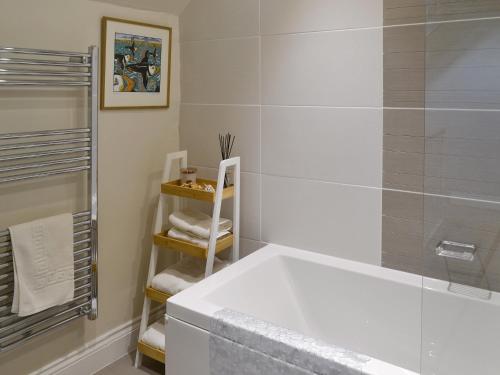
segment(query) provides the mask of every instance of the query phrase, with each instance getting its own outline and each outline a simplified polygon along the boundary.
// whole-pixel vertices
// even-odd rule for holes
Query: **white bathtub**
[[[214,313],[224,308],[232,309],[319,340],[372,357],[365,372],[375,375],[430,374],[443,375],[500,375],[500,357],[497,352],[500,345],[500,301],[498,293],[493,293],[488,301],[448,292],[448,282],[424,279],[415,275],[276,245],[269,245],[185,291],[169,299],[167,306],[169,321],[167,328],[167,373],[174,375],[209,375],[209,326]]]

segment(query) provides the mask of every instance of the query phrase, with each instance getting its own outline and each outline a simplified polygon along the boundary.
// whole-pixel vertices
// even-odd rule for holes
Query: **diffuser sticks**
[[[230,158],[235,139],[235,136],[233,136],[229,133],[225,134],[227,135],[223,135],[219,134],[219,141],[221,153],[222,160],[225,160]],[[228,187],[229,185],[227,174],[226,175],[224,179],[224,187]]]

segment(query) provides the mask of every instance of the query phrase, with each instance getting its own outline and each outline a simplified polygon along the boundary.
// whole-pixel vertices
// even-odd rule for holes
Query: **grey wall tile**
[[[259,38],[251,38],[206,41],[202,42],[189,42],[183,43],[181,60],[182,64],[181,78],[182,100],[185,103],[214,104],[259,104]]]
[[[382,26],[383,18],[382,10],[383,0],[270,0],[262,0],[261,5],[262,27],[262,34],[268,34],[289,33],[313,31],[343,29]]]
[[[393,25],[413,23],[447,21],[491,17],[495,17],[500,15],[500,3],[490,0],[465,0],[457,1],[437,0],[433,1],[423,0],[384,0],[384,25]]]
[[[382,111],[378,109],[307,108],[301,107],[277,107],[265,106],[262,110],[262,173],[369,186],[381,187],[382,167]]]
[[[400,109],[386,108],[384,111],[384,134],[390,135],[413,136],[425,136],[425,111],[417,109]]]
[[[419,175],[423,176],[424,171],[424,167],[425,155],[421,153],[414,153],[398,151],[384,151],[383,159],[384,161],[384,172],[390,172],[403,173],[415,175]]]
[[[263,104],[276,105],[296,105],[354,107],[380,107],[382,103],[382,29],[369,29],[363,30],[272,36],[262,37],[262,96]]]
[[[359,261],[375,264],[380,264],[381,228],[381,193],[379,189],[356,187],[298,179],[277,177],[264,175],[262,183],[262,240],[266,242],[277,243]]]
[[[181,149],[188,149],[189,163],[195,165],[214,168],[218,167],[221,159],[218,134],[225,134],[229,132],[236,137],[232,154],[232,156],[241,156],[241,167],[243,172],[253,172],[258,173],[260,169],[260,108],[256,106],[230,106],[194,105],[182,104],[181,109],[181,124],[180,131]]]
[[[422,194],[399,191],[384,190],[382,195],[383,197],[383,215],[391,217],[416,221],[423,221],[423,207],[424,199]]]
[[[220,38],[231,38],[258,35],[260,22],[259,17],[259,0],[191,0],[180,16],[180,33],[181,41],[187,41],[213,39]]]

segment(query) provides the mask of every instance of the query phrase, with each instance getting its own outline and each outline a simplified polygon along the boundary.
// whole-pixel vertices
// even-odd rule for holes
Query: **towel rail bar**
[[[77,52],[63,51],[58,51],[38,49],[21,48],[13,47],[0,47],[0,53],[7,53],[24,54],[35,55],[50,56],[73,57],[82,57],[82,58],[92,56],[88,53]]]
[[[75,78],[86,77],[90,77],[91,73],[86,72],[68,71],[45,71],[25,69],[0,69],[0,76],[30,76],[53,77],[70,77]]]
[[[85,229],[87,230],[77,231],[79,232],[74,232],[74,237],[82,236],[88,234],[92,233],[91,232],[91,229]]]
[[[25,336],[18,340],[11,343],[7,346],[0,345],[0,352],[14,349],[21,345],[32,338],[36,337],[45,333],[60,326],[64,325],[74,320],[83,316],[88,315],[91,308],[91,302],[87,302],[89,303],[85,304],[89,306],[86,310],[82,306],[79,311],[72,316],[47,327],[37,332],[32,333],[28,336]]]
[[[83,292],[85,293],[80,293],[73,298],[73,300],[64,305],[56,306],[47,310],[45,310],[33,315],[24,317],[20,317],[14,314],[11,314],[5,317],[0,318],[0,337],[7,331],[8,331],[16,327],[12,326],[17,323],[22,322],[27,325],[30,324],[35,323],[48,317],[54,316],[55,314],[63,312],[67,307],[71,308],[80,301],[90,296],[89,292]]]
[[[47,60],[29,59],[25,59],[4,57],[0,57],[0,64],[23,65],[30,65],[51,66],[74,67],[80,68],[81,67],[88,67],[92,66],[88,63],[68,61]]]
[[[73,129],[62,129],[42,131],[24,132],[18,133],[14,133],[0,134],[0,140],[4,140],[25,138],[29,138],[49,136],[68,135],[86,133],[90,133],[91,130],[88,128],[75,128]],[[1,69],[0,72],[1,75]]]
[[[23,86],[89,86],[92,84],[88,81],[73,81],[51,80],[8,80],[4,79],[0,81],[0,86],[10,86],[14,85]]]
[[[47,177],[57,175],[78,172],[91,169],[90,165],[85,166],[60,169],[52,170],[38,173],[17,175],[12,177],[0,178],[0,183],[12,182],[31,179],[43,177]]]
[[[0,151],[9,151],[13,150],[24,149],[44,147],[58,145],[62,145],[80,143],[86,143],[91,141],[91,138],[87,137],[82,138],[76,138],[59,140],[45,141],[27,143],[9,144],[0,146]]]
[[[7,305],[11,306],[13,298],[12,296],[4,296],[3,298],[2,296],[2,301],[0,301],[0,307],[6,306]]]
[[[98,133],[97,129],[98,93],[98,54],[97,47],[90,47],[87,52],[71,52],[9,47],[0,47],[0,90],[10,90],[13,86],[34,87],[72,88],[86,94],[87,112],[84,116],[88,126],[81,128],[42,130],[0,134],[0,184],[55,176],[69,173],[84,172],[87,179],[87,210],[73,214],[75,298],[68,303],[48,309],[27,317],[20,317],[10,312],[13,292],[13,269],[12,246],[8,230],[0,230],[0,353],[16,347],[30,339],[85,315],[90,319],[97,319],[97,273],[98,241],[97,237],[98,221],[97,171]],[[31,184],[22,187],[31,188]]]
[[[21,170],[41,168],[43,167],[50,166],[65,164],[72,164],[76,163],[90,160],[90,156],[85,156],[83,157],[71,158],[65,159],[53,160],[45,162],[35,163],[22,164],[14,166],[4,167],[0,167],[0,173],[13,172]]]
[[[32,153],[21,154],[17,154],[5,156],[0,156],[0,162],[11,161],[34,158],[51,156],[67,154],[71,154],[91,151],[91,147],[77,147],[75,148],[66,148],[49,151],[45,151]]]
[[[24,327],[19,330],[13,332],[13,333],[6,335],[4,335],[2,331],[2,333],[0,333],[0,340],[3,341],[8,341],[15,337],[35,328],[39,327],[55,317],[61,316],[77,309],[78,309],[84,305],[85,305],[89,302],[87,302],[78,305],[72,308],[65,310],[62,312],[58,314],[56,314],[50,317],[39,321],[32,325],[30,325],[26,327]],[[88,296],[90,296],[90,293],[87,293]]]

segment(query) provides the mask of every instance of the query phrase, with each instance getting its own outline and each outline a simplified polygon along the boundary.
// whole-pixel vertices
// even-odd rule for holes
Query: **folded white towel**
[[[160,318],[160,321],[158,321],[149,326],[145,332],[142,337],[142,341],[151,346],[158,349],[165,351],[165,335],[166,325],[164,320]]]
[[[183,231],[195,236],[206,239],[210,238],[210,229],[212,222],[212,218],[208,215],[196,210],[188,209],[174,212],[169,216],[169,220],[172,225]],[[219,231],[229,231],[232,227],[232,221],[228,219],[220,218],[219,223]]]
[[[203,248],[208,248],[209,240],[198,237],[193,236],[177,228],[173,227],[167,232],[168,236],[177,239],[188,242]],[[231,233],[227,231],[218,232],[218,239]]]
[[[186,256],[177,263],[168,267],[155,276],[152,280],[151,286],[156,289],[171,295],[174,295],[190,287],[204,278],[205,268],[205,261]],[[228,263],[215,258],[214,265],[214,272],[216,272],[227,266]]]
[[[11,311],[21,316],[27,316],[57,305],[63,304],[70,301],[74,298],[74,267],[73,244],[73,219],[71,214],[64,214],[9,227],[11,237],[14,269],[14,293]]]

